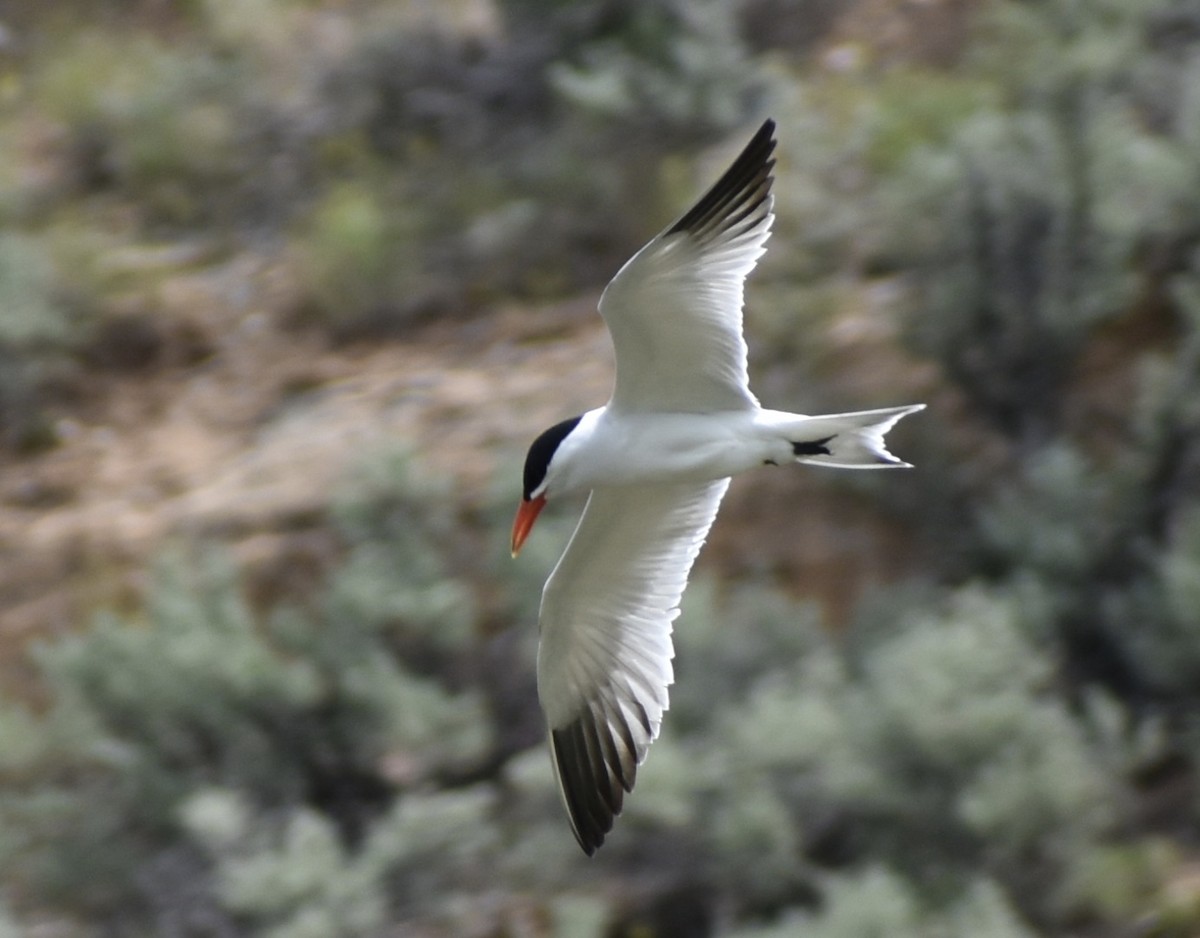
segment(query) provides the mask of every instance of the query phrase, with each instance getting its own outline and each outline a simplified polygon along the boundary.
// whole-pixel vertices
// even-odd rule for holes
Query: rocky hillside
[[[0,11],[0,583],[0,932],[55,936],[467,937],[972,935],[981,938],[1181,936],[1196,932],[1200,652],[1200,159],[1200,11],[1194,2],[708,0],[462,0],[425,4],[372,0],[16,0]],[[580,506],[551,510],[517,563],[506,549],[524,447],[542,427],[606,399],[612,356],[595,300],[617,265],[702,190],[768,112],[779,122],[775,236],[747,291],[753,386],[767,404],[810,412],[928,401],[891,439],[912,473],[763,470],[735,482],[683,603],[670,711],[613,835],[592,861],[571,841],[546,758],[534,676],[537,595]]]

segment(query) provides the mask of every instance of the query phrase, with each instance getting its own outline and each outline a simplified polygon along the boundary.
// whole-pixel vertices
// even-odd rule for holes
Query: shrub
[[[420,243],[413,236],[405,237],[404,222],[415,220],[415,214],[389,210],[379,195],[362,184],[346,183],[328,190],[315,207],[304,232],[299,236],[299,272],[309,292],[314,314],[337,334],[346,334],[389,318],[389,307],[403,303],[404,294],[415,284],[420,272]],[[403,321],[401,314],[390,313],[392,320]]]
[[[445,914],[446,904],[467,899],[470,875],[476,889],[485,887],[498,856],[491,816],[495,793],[486,789],[408,795],[374,825],[361,847],[349,850],[327,817],[303,808],[280,821],[255,814],[231,792],[216,790],[199,793],[183,806],[185,824],[216,858],[216,890],[221,906],[254,926],[255,933],[283,938],[317,938],[324,935],[371,936],[383,934],[390,918],[400,908],[404,917]]]
[[[46,115],[63,123],[70,132],[76,179],[85,190],[114,187],[135,198],[151,223],[180,226],[226,217],[237,208],[234,182],[245,169],[241,130],[246,77],[233,62],[219,60],[203,49],[182,51],[135,32],[122,38],[102,31],[82,31],[72,37],[70,47],[40,63],[32,79],[38,104]]]
[[[911,176],[898,184],[916,197],[907,202],[902,214],[935,222],[915,232],[906,225],[907,265],[916,288],[908,324],[917,347],[941,362],[951,380],[968,394],[979,412],[1024,446],[1046,442],[1057,430],[1066,379],[1091,330],[1103,319],[1119,314],[1132,297],[1135,241],[1123,230],[1113,230],[1098,195],[1093,157],[1077,115],[1029,112],[1013,114],[982,114],[965,123],[950,147],[942,152],[924,151],[915,159]]]
[[[45,407],[45,387],[56,363],[78,340],[74,313],[60,286],[57,266],[41,241],[31,236],[10,232],[0,235],[0,446],[19,452],[33,451],[53,444],[55,434]]]
[[[0,346],[13,351],[35,351],[60,347],[67,342],[71,325],[69,311],[55,291],[57,275],[53,261],[38,240],[28,236],[11,232],[0,235]]]
[[[928,902],[940,903],[967,888],[969,878],[982,872],[1004,886],[1028,915],[1047,916],[1056,908],[1055,889],[1106,833],[1117,809],[1117,794],[1087,730],[1061,700],[1046,692],[1048,670],[1018,626],[1015,604],[1003,595],[966,590],[940,612],[891,613],[890,633],[870,631],[842,657],[831,647],[818,647],[792,664],[769,666],[746,699],[725,710],[706,746],[701,777],[714,788],[706,837],[721,880],[738,883],[737,895],[773,905],[790,904],[820,885],[798,865],[808,851],[819,863],[888,857]],[[718,778],[731,785],[730,791],[755,791],[754,799],[728,798]],[[1042,876],[1036,900],[1026,891],[1027,877]]]
[[[830,877],[827,904],[821,916],[793,915],[774,925],[733,930],[729,938],[779,938],[800,933],[818,938],[861,938],[868,936],[907,938],[954,938],[965,935],[987,938],[1032,938],[1034,933],[1025,926],[994,884],[985,880],[974,883],[947,909],[931,909],[923,905],[903,879],[885,869],[875,868],[856,875]]]
[[[263,624],[248,609],[228,568],[210,559],[202,563],[175,561],[162,571],[143,622],[105,616],[90,631],[44,647],[38,657],[57,704],[35,732],[49,740],[32,753],[6,747],[5,823],[22,834],[2,862],[35,895],[47,897],[89,914],[113,915],[130,922],[170,915],[172,902],[206,876],[203,854],[181,837],[179,810],[193,794],[216,786],[233,792],[256,812],[319,817],[342,843],[355,844],[394,799],[397,786],[415,783],[444,768],[475,760],[488,744],[487,720],[475,693],[450,693],[435,681],[412,673],[389,650],[379,626],[346,617],[323,623],[298,613],[282,613]],[[107,806],[103,813],[91,810],[98,800]]]
[[[617,119],[630,130],[695,138],[698,128],[723,129],[740,124],[756,77],[738,33],[730,5],[706,1],[685,5],[662,2],[621,4],[616,22],[572,48],[549,68],[548,77],[552,87],[567,103],[608,119]]]

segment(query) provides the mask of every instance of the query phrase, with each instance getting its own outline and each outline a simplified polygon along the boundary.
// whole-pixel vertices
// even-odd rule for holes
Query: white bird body
[[[583,414],[575,430],[561,443],[546,478],[556,495],[588,492],[595,488],[688,481],[705,482],[730,477],[763,465],[782,465],[795,461],[846,468],[877,468],[879,462],[821,454],[796,456],[794,442],[840,436],[866,421],[873,428],[894,414],[896,420],[912,411],[910,407],[817,417],[755,407],[712,414],[670,413],[621,413],[606,405]]]
[[[574,834],[588,855],[601,845],[661,724],[673,678],[671,630],[691,568],[714,520],[731,477],[759,466],[801,462],[847,469],[908,466],[887,452],[883,436],[902,417],[923,408],[922,404],[845,414],[809,416],[762,408],[749,388],[742,324],[743,283],[763,252],[772,222],[773,122],[767,121],[718,182],[689,211],[627,261],[606,289],[599,306],[613,339],[617,375],[609,404],[551,427],[532,443],[525,463],[523,497],[514,523],[512,545],[515,557],[548,497],[591,492],[571,542],[545,584],[539,618],[538,692],[547,721],[555,771]]]

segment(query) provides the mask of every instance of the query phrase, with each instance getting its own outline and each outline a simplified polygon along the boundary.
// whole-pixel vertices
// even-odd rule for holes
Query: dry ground
[[[243,254],[226,264],[165,278],[155,302],[165,348],[147,368],[87,371],[84,394],[57,415],[58,446],[38,455],[0,461],[0,635],[8,677],[20,677],[23,656],[13,653],[31,637],[80,627],[98,606],[134,608],[140,599],[149,560],[174,538],[212,537],[231,545],[248,565],[259,564],[279,577],[317,573],[337,551],[324,520],[330,494],[361,454],[396,440],[409,444],[431,470],[448,475],[468,501],[504,484],[494,473],[515,468],[529,440],[545,425],[603,402],[611,380],[611,351],[592,295],[544,308],[502,307],[464,321],[428,324],[405,340],[333,345],[320,332],[286,326],[292,296],[279,266]],[[900,533],[843,495],[819,491],[821,473],[763,472],[735,486],[705,561],[732,568],[776,571],[799,593],[817,596],[837,613],[862,580],[893,575],[903,567]],[[792,520],[781,524],[780,505],[786,502]]]

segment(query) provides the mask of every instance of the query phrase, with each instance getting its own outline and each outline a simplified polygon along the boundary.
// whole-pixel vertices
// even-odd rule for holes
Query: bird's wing
[[[593,490],[576,531],[546,585],[541,605],[538,662],[539,697],[547,718],[553,760],[562,795],[576,838],[590,856],[602,842],[622,806],[624,792],[632,790],[637,769],[658,732],[673,678],[671,630],[692,564],[706,537],[730,480],[701,483],[672,483]]]
[[[757,403],[748,386],[747,350],[742,331],[743,284],[764,251],[774,217],[771,191],[775,124],[768,120],[716,184],[689,210],[630,259],[607,286],[599,307],[611,333],[616,355],[616,380],[610,406],[619,412],[707,412],[744,409]]]

